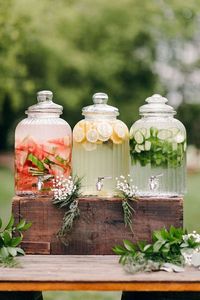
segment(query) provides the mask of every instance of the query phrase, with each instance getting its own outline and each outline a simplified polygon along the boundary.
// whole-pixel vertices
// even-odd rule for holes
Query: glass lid
[[[37,99],[38,103],[29,107],[26,112],[27,114],[30,113],[36,113],[40,112],[45,113],[57,113],[62,114],[63,108],[62,106],[57,104],[52,101],[53,97],[53,93],[52,92],[47,90],[42,90],[44,91],[39,91],[37,94]]]
[[[176,114],[174,108],[166,104],[168,101],[168,99],[158,94],[155,94],[150,97],[149,97],[145,100],[147,103],[139,108],[139,112],[140,114],[151,113],[163,113]]]
[[[119,114],[119,112],[117,108],[109,105],[107,103],[108,99],[108,95],[104,93],[95,93],[93,96],[93,102],[94,104],[83,108],[82,110],[82,114],[85,115],[90,115],[94,114],[103,115],[118,116]]]

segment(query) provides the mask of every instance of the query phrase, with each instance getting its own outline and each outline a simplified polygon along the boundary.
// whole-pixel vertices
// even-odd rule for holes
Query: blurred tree
[[[180,105],[177,114],[178,112],[178,117],[182,119],[183,122],[187,129],[187,135],[188,143],[191,144],[195,145],[199,150],[200,148],[200,104],[192,104],[182,103],[184,104]]]
[[[135,0],[95,0],[42,0],[0,0],[0,68],[1,72],[0,89],[0,112],[1,116],[5,114],[6,106],[5,101],[6,97],[10,99],[10,112],[14,117],[6,124],[0,117],[0,131],[10,132],[14,127],[18,119],[23,117],[23,112],[26,107],[35,102],[35,92],[41,89],[51,89],[55,94],[55,100],[64,106],[64,116],[72,126],[81,118],[81,108],[91,103],[92,94],[102,90],[110,95],[110,104],[117,106],[120,110],[122,119],[129,125],[138,117],[138,108],[146,97],[156,92],[165,93],[165,85],[161,83],[155,67],[159,40],[191,39],[194,33],[199,9],[197,0],[186,1],[176,0],[165,1],[161,0],[145,1]],[[0,150],[5,149],[7,144],[0,143]],[[185,12],[190,12],[191,18]]]

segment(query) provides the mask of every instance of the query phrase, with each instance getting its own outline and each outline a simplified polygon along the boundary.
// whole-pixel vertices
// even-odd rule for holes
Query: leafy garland
[[[191,265],[194,253],[198,254],[199,264],[200,266],[200,236],[194,232],[193,234],[187,234],[187,231],[180,228],[176,228],[171,226],[169,230],[164,228],[160,230],[154,231],[152,234],[152,243],[150,244],[146,242],[140,241],[136,243],[133,243],[128,240],[123,240],[123,246],[118,245],[113,248],[114,253],[121,256],[119,261],[125,268],[125,270],[131,273],[154,271],[162,270],[179,272],[184,270],[179,267],[187,264]]]
[[[53,199],[53,204],[57,205],[60,208],[67,208],[67,210],[64,215],[62,224],[60,229],[58,233],[58,237],[63,238],[66,234],[66,233],[71,231],[72,229],[74,220],[80,215],[80,211],[78,206],[79,202],[78,199],[81,195],[80,191],[81,187],[81,180],[82,179],[77,176],[73,178],[70,176],[67,178],[57,176],[54,180],[53,183],[53,188],[52,190],[54,194]]]
[[[122,175],[118,178],[116,178],[117,184],[117,189],[120,193],[120,195],[119,195],[122,199],[122,207],[124,219],[125,228],[126,227],[128,226],[132,232],[133,234],[132,221],[132,216],[135,211],[134,210],[130,203],[130,201],[137,201],[137,187],[132,184],[132,178],[131,180],[129,173],[127,179],[123,176]]]
[[[16,267],[18,264],[16,260],[15,261],[15,257],[21,255],[25,255],[24,250],[18,246],[21,242],[23,238],[23,236],[22,232],[27,230],[31,227],[32,223],[28,223],[23,219],[16,225],[14,225],[15,221],[13,216],[12,214],[8,223],[5,227],[6,228],[2,229],[2,220],[0,217],[0,266],[3,267]]]

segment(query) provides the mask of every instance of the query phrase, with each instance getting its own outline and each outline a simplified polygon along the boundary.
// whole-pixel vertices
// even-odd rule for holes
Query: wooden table
[[[126,273],[118,263],[118,256],[91,256],[71,255],[67,256],[41,255],[26,255],[28,256],[18,258],[21,268],[0,268],[0,291],[27,291],[74,290],[119,291],[178,291],[200,291],[200,271],[193,268],[189,268],[183,273],[173,273],[159,272],[131,275]]]

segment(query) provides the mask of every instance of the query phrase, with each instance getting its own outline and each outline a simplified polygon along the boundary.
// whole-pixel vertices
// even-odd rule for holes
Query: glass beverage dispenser
[[[166,104],[167,99],[157,94],[156,94],[146,99],[147,104],[141,106],[139,110],[141,117],[142,118],[134,123],[130,130],[130,144],[131,166],[131,176],[135,185],[137,186],[140,196],[167,196],[171,197],[183,195],[185,191],[186,165],[186,132],[182,123],[173,117],[176,113],[172,107]]]
[[[39,195],[44,196],[49,194],[53,184],[52,179],[58,176],[69,176],[71,172],[71,164],[72,136],[71,129],[67,122],[59,117],[62,113],[63,107],[54,103],[52,100],[53,95],[51,91],[40,91],[37,95],[38,103],[29,107],[26,113],[28,117],[20,122],[17,127],[15,133],[15,186],[16,194],[20,196],[32,195],[35,196]]]
[[[72,157],[73,163],[73,174],[82,178],[82,194],[86,196],[93,195],[111,197],[115,195],[116,177],[122,175],[126,176],[129,172],[129,134],[127,126],[121,121],[116,118],[119,114],[118,109],[114,107],[107,105],[108,96],[103,93],[97,93],[93,95],[93,100],[94,104],[83,108],[82,114],[86,117],[75,125],[73,132],[73,153]]]

